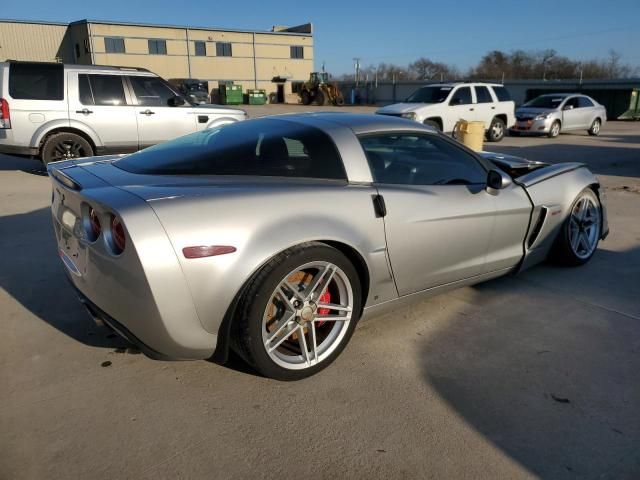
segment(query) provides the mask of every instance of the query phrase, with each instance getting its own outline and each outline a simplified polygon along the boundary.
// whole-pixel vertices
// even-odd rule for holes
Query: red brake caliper
[[[324,303],[326,304],[331,303],[331,295],[329,291],[325,289],[325,292],[321,295],[319,299],[319,303]],[[316,312],[320,315],[325,315],[329,314],[330,310],[331,309],[325,308],[318,308]],[[320,327],[326,322],[324,321],[319,321],[315,324],[319,327]]]

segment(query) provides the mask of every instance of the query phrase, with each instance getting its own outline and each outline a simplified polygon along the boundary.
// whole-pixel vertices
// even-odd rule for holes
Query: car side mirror
[[[168,105],[172,107],[174,107],[181,106],[185,104],[185,100],[181,97],[177,96],[175,96],[168,99]]]
[[[565,105],[563,108],[563,110],[571,110],[575,107],[572,105]]]
[[[509,186],[512,182],[511,178],[505,173],[501,171],[497,170],[489,170],[487,178],[487,188],[495,191],[503,189]]]

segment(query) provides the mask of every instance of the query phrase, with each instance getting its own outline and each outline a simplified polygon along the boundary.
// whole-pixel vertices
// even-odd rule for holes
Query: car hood
[[[377,110],[376,113],[381,114],[399,114],[417,111],[417,110],[433,104],[417,103],[398,103],[383,107]]]
[[[515,110],[516,115],[535,116],[542,114],[551,113],[556,113],[557,111],[556,109],[544,108],[525,107],[521,107]]]

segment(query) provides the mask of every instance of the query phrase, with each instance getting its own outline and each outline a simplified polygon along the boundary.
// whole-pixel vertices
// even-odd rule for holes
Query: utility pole
[[[360,58],[357,57],[352,60],[354,60],[355,78],[356,87],[358,87],[359,83],[360,63]]]

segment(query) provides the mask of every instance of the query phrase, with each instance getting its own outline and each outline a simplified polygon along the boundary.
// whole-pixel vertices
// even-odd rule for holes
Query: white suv
[[[453,132],[454,127],[459,120],[476,121],[483,121],[485,126],[487,141],[500,141],[504,136],[506,130],[515,124],[515,105],[504,86],[498,84],[478,83],[452,83],[450,84],[432,84],[421,87],[411,95],[402,103],[392,104],[377,110],[377,114],[397,116],[430,125],[444,132]]]
[[[57,63],[3,62],[0,66],[0,153],[20,154],[39,157],[45,162],[110,153],[127,153],[189,133],[246,119],[246,111],[211,105],[192,105],[160,77],[144,69],[117,67],[66,65]]]

